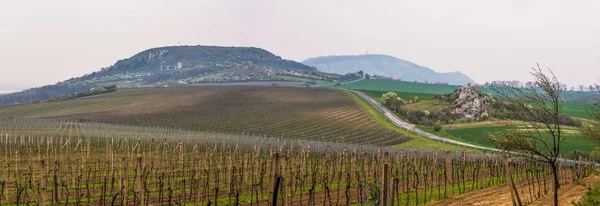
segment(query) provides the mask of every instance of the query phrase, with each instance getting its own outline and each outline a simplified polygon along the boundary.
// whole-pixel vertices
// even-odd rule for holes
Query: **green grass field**
[[[411,99],[417,96],[422,100],[431,100],[434,95],[437,95],[435,94],[426,93],[408,92],[399,92],[395,91],[398,95],[400,97],[404,99]],[[382,95],[390,91],[365,90],[358,90],[374,98],[381,99]]]
[[[486,126],[465,124],[463,125],[446,131],[444,130],[436,132],[431,127],[419,127],[422,129],[431,133],[451,139],[457,140],[477,145],[489,147],[495,147],[496,145],[489,138],[490,134],[501,131],[503,127],[499,126]],[[567,127],[563,131],[566,138],[561,148],[562,151],[568,151],[571,155],[573,151],[589,154],[597,145],[590,141],[582,138],[577,132],[575,128]]]
[[[422,100],[430,100],[435,95],[452,93],[459,86],[447,85],[440,85],[419,83],[381,79],[368,79],[340,86],[342,87],[361,91],[365,93],[379,101],[381,101],[381,95],[391,91],[396,92],[401,98],[408,99],[417,96]],[[590,118],[585,109],[587,104],[573,103],[564,103],[563,110],[564,114],[574,117],[588,119]],[[569,98],[582,96],[582,93],[568,92],[564,92],[563,95]],[[434,107],[427,111],[432,111],[438,107]],[[484,88],[483,92],[491,92]]]
[[[383,79],[366,79],[364,80],[340,86],[348,89],[363,90],[384,91],[407,92],[436,94],[446,94],[452,92],[460,86],[453,85],[441,85],[420,83]],[[579,92],[563,91],[561,94],[565,100],[571,103],[582,103],[591,98],[600,98],[600,93]],[[495,93],[487,87],[480,87],[480,90],[487,93]]]
[[[453,92],[456,86],[427,84],[378,79],[376,80],[365,80],[343,86],[361,91],[381,102],[381,96],[390,91],[394,91],[401,97],[405,99],[413,98],[417,95],[422,101],[418,103],[406,104],[405,108],[409,110],[421,110],[436,111],[444,107],[450,106],[449,103],[432,100],[433,95]],[[487,138],[491,132],[499,131],[502,128],[498,126],[491,126],[479,125],[471,127],[467,124],[447,131],[434,132],[431,127],[420,126],[420,128],[431,133],[448,138],[478,145],[490,147],[495,147],[495,144]],[[562,149],[564,151],[576,151],[585,153],[589,153],[596,145],[589,141],[580,137],[576,132],[574,128],[566,129],[566,134],[567,138]],[[564,114],[579,118],[589,119],[591,117],[586,113],[586,104],[570,103],[564,103],[563,108]],[[411,141],[402,144],[406,147]]]
[[[297,77],[293,76],[281,75],[277,75],[276,78],[281,80],[294,82],[309,83],[314,81],[318,85],[328,85],[333,83],[334,82],[322,80],[316,80],[305,78]]]
[[[435,94],[422,93],[406,92],[396,92],[401,98],[406,99],[412,99],[416,96],[422,101],[415,103],[410,103],[405,105],[404,108],[408,110],[418,110],[437,111],[443,108],[451,106],[451,104],[449,103],[437,100],[432,100],[432,98]],[[383,91],[361,90],[361,92],[365,93],[381,103],[383,102],[381,98],[383,94],[388,93]]]
[[[570,116],[575,117],[587,119],[591,119],[591,117],[586,111],[586,104],[569,103],[565,103],[563,106],[563,113]]]
[[[443,94],[450,93],[457,89],[459,86],[447,85],[443,85],[429,84],[409,82],[392,80],[378,79],[367,79],[349,84],[345,84],[339,87],[350,89],[360,90],[383,91],[405,92],[416,93],[439,94]]]
[[[426,110],[432,112],[438,111],[444,108],[446,108],[452,106],[450,103],[444,101],[436,100],[422,100],[422,101],[415,103],[407,104],[403,107],[408,110]]]

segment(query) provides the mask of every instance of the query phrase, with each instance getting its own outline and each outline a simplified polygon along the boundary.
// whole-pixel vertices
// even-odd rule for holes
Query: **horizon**
[[[439,2],[435,4],[388,1],[376,2],[344,1],[318,1],[284,2],[266,1],[181,1],[176,4],[169,2],[133,1],[128,2],[112,1],[90,2],[63,1],[50,3],[25,1],[0,3],[0,25],[4,29],[0,34],[0,59],[3,63],[0,79],[0,91],[14,92],[55,83],[94,72],[113,64],[118,60],[128,58],[144,50],[165,45],[202,45],[249,46],[261,48],[284,58],[299,62],[312,57],[340,55],[381,54],[396,57],[441,72],[459,71],[479,83],[496,80],[530,81],[529,69],[537,63],[543,68],[550,67],[560,81],[571,86],[600,84],[600,27],[592,19],[600,19],[600,2],[591,1],[577,2],[552,1],[548,2],[516,1],[485,3],[475,1]]]
[[[354,56],[367,56],[371,55],[378,56],[386,56],[406,61],[428,68],[428,67],[411,61],[386,54],[374,53],[366,53],[364,54],[340,54],[320,56],[310,57],[305,59],[301,61],[293,60],[297,62],[302,63],[302,61],[314,58],[329,57]],[[119,59],[120,60],[125,59],[132,57],[137,54],[147,50],[159,48],[169,47],[200,46],[204,46],[211,47],[209,46],[222,47],[238,47],[255,48],[264,49],[276,55],[278,54],[267,49],[254,46],[241,46],[219,45],[167,45],[163,46],[153,47],[146,49],[142,50],[132,55],[125,58]],[[23,91],[28,89],[40,87],[53,84],[39,85],[35,85],[20,89],[9,89],[12,88],[17,88],[20,86],[12,85],[3,85],[0,81],[0,95]],[[56,80],[57,83],[62,82],[66,80],[71,78],[75,78],[90,74],[93,72],[98,72],[101,68],[97,69],[99,70],[92,71],[88,73],[82,74],[79,76],[75,76],[60,80]],[[438,71],[432,68],[430,68],[437,72],[442,73],[450,73],[455,72],[464,74],[470,77],[472,77],[466,74],[459,70],[451,71]],[[528,82],[514,79],[497,79],[488,82],[497,81],[518,81],[524,83]],[[569,90],[571,87],[575,87],[575,90],[571,92],[577,92],[577,86],[582,84],[567,84]],[[487,82],[478,82],[474,78],[473,84],[477,84],[482,85]],[[600,84],[600,76],[599,78],[599,82],[590,84],[589,85],[596,85]],[[115,59],[114,63],[103,67],[107,67],[111,66],[119,60]],[[429,84],[433,84],[431,83],[417,82],[418,83]],[[282,59],[292,60],[293,59],[288,59],[282,56]],[[583,85],[587,88],[588,85]],[[462,86],[460,85],[453,85],[456,86]],[[545,69],[551,69],[550,67]],[[556,77],[560,80],[560,77]],[[412,82],[411,80],[406,82]]]

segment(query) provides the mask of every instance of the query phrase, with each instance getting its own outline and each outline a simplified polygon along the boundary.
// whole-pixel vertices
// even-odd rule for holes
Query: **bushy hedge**
[[[407,110],[409,111],[404,110],[400,112],[400,115],[404,117],[408,122],[415,124],[423,125],[428,126],[432,126],[437,123],[443,123],[447,124],[455,121],[461,118],[460,114],[453,112],[451,109],[447,108],[436,112],[431,112],[423,110]]]
[[[436,122],[433,126],[434,131],[441,131],[442,129],[442,128],[441,124],[437,123]]]
[[[118,87],[115,85],[112,85],[108,86],[103,86],[96,88],[94,88],[84,92],[76,92],[70,95],[65,95],[50,99],[47,101],[57,101],[66,100],[90,96],[118,91]]]

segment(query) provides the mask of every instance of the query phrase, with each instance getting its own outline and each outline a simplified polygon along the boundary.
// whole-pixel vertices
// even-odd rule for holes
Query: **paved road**
[[[495,148],[484,147],[467,143],[446,138],[429,133],[419,129],[408,123],[402,120],[392,112],[384,106],[382,105],[374,99],[367,95],[362,92],[351,90],[347,90],[356,94],[368,102],[376,108],[390,121],[394,124],[398,126],[409,130],[415,133],[428,138],[441,141],[448,143],[469,147],[484,150],[500,152],[501,151]]]
[[[376,108],[390,121],[394,124],[398,126],[409,130],[415,133],[428,138],[441,141],[452,144],[464,146],[477,149],[499,152],[501,152],[501,150],[494,148],[485,147],[471,144],[455,140],[449,139],[429,133],[425,131],[419,129],[408,123],[403,121],[397,116],[392,112],[384,106],[382,105],[374,99],[367,95],[362,92],[353,90],[346,90],[356,94],[368,102]],[[569,159],[565,160],[570,163],[576,163],[576,161]],[[588,164],[591,162],[583,161],[584,164]],[[513,154],[517,154],[518,153],[508,151]],[[600,163],[596,163],[597,168],[600,164]],[[564,161],[564,158],[559,160]]]

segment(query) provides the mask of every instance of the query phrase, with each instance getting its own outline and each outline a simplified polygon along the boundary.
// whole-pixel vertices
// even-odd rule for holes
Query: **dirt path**
[[[583,185],[574,184],[566,185],[559,189],[559,205],[571,205],[571,200],[580,200],[583,196],[587,190],[586,187],[590,187],[600,181],[600,176],[590,176],[582,180]],[[548,196],[532,203],[531,206],[535,206],[552,205],[553,203],[552,195],[548,195]]]
[[[483,190],[472,192],[448,199],[431,203],[428,205],[451,206],[466,206],[487,205],[508,206],[512,206],[511,196],[507,186],[503,186],[499,187],[489,188]],[[562,187],[559,190],[559,205],[570,205],[571,200],[578,200],[586,193],[586,187],[594,184],[600,181],[600,176],[591,176],[581,180],[586,186],[574,184],[570,184]],[[524,203],[528,205],[552,205],[552,194],[550,194],[545,197],[530,204]],[[522,200],[525,201],[525,200],[522,196]]]
[[[450,206],[461,206],[492,205],[512,205],[511,199],[508,187],[504,186],[499,187],[489,188],[482,190],[468,193],[452,198],[440,201],[430,203],[429,205]]]

